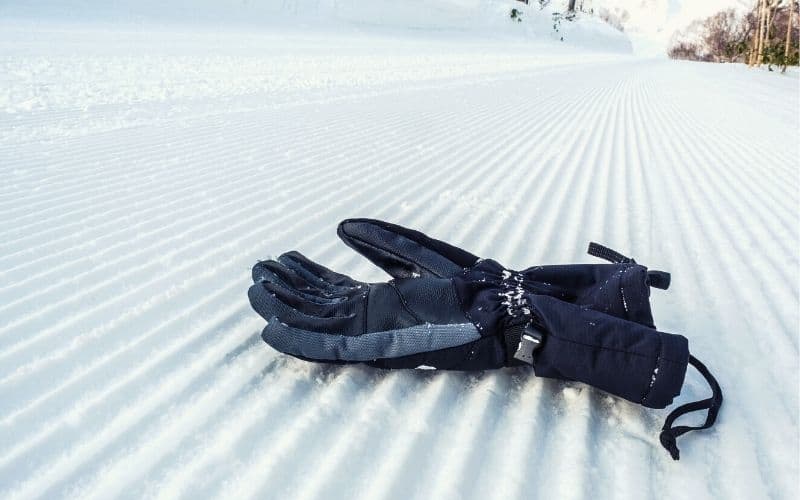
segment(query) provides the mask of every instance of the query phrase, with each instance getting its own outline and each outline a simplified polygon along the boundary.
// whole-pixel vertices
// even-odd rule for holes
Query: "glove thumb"
[[[344,243],[358,252],[395,278],[429,277],[448,278],[460,273],[464,268],[474,265],[478,257],[466,251],[430,237],[420,232],[386,222],[372,219],[346,219],[339,224],[337,233]]]

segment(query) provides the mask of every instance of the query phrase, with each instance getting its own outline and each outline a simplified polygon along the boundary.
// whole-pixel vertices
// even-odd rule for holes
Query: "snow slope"
[[[14,25],[0,28],[0,498],[245,498],[796,498],[798,493],[798,149],[798,80],[734,66],[648,61],[480,38],[453,41],[359,34],[333,36]],[[273,352],[258,338],[263,323],[246,302],[250,266],[257,260],[292,248],[361,279],[382,281],[386,277],[336,240],[335,225],[342,217],[373,216],[408,225],[518,268],[535,263],[592,262],[584,253],[588,240],[600,241],[674,275],[669,292],[653,291],[656,320],[664,331],[683,333],[724,386],[726,402],[715,429],[681,439],[682,460],[674,463],[657,442],[665,411],[646,410],[587,387],[535,378],[527,368],[481,373],[391,372],[304,363]],[[705,397],[707,385],[692,371],[679,402]]]
[[[155,0],[87,0],[64,2],[60,0],[29,0],[25,2],[0,3],[0,19],[69,21],[82,23],[88,20],[135,26],[146,25],[151,29],[155,25],[166,24],[171,30],[175,24],[229,31],[233,28],[283,30],[288,28],[307,32],[372,33],[420,36],[446,36],[450,38],[458,35],[558,41],[592,51],[631,53],[632,47],[628,37],[592,16],[582,16],[579,22],[563,23],[556,34],[553,28],[553,8],[540,9],[537,2],[527,5],[515,0],[206,0],[164,2]],[[522,12],[522,22],[514,22],[509,18],[512,7]]]

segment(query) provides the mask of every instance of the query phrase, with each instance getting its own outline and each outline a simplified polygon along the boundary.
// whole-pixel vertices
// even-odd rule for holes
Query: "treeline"
[[[667,54],[674,59],[714,62],[739,62],[754,66],[766,64],[771,71],[773,65],[780,66],[784,72],[787,66],[798,65],[800,45],[798,4],[798,0],[758,0],[756,5],[750,12],[738,13],[733,9],[722,11],[706,19],[696,21],[674,35]]]

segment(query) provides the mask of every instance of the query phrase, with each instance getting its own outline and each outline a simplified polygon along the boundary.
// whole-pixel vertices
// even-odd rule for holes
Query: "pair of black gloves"
[[[384,369],[427,367],[451,370],[485,370],[511,366],[532,365],[536,376],[583,382],[646,407],[665,408],[681,392],[688,364],[695,366],[710,384],[713,394],[710,398],[681,406],[668,415],[659,439],[675,460],[680,457],[675,439],[686,432],[712,426],[723,399],[719,386],[706,368],[689,353],[687,338],[655,330],[649,302],[650,287],[667,289],[671,277],[665,272],[653,271],[608,248],[592,243],[588,253],[609,260],[610,264],[536,266],[520,271],[509,270],[493,260],[480,258],[461,249],[406,228],[382,221],[354,218],[340,223],[338,233],[344,242],[394,277],[387,283],[363,283],[328,269],[293,251],[272,260],[260,262],[253,268],[253,285],[248,292],[251,305],[268,323],[261,336],[273,348],[301,359],[330,363],[362,363]],[[673,426],[675,420],[687,412],[709,410],[702,426]]]

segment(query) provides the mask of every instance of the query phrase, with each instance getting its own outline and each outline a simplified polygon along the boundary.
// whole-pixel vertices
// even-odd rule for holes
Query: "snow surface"
[[[338,29],[276,30],[189,26],[38,22],[30,17],[0,27],[0,498],[245,498],[796,498],[798,494],[798,244],[798,78],[725,65],[640,60],[530,36],[525,40],[465,31],[459,34]],[[516,268],[538,263],[593,262],[584,252],[588,240],[603,242],[673,276],[671,290],[652,292],[658,327],[689,336],[692,350],[711,368],[725,389],[725,404],[714,429],[681,438],[682,460],[674,463],[657,442],[666,413],[627,403],[585,386],[536,378],[528,368],[469,374],[418,370],[393,372],[305,363],[271,351],[258,337],[263,323],[246,302],[250,266],[258,259],[295,249],[362,280],[382,280],[386,277],[335,239],[337,221],[356,216],[383,218],[419,229]],[[709,390],[698,374],[691,371],[679,403],[703,398]]]
[[[528,5],[512,0],[206,0],[163,2],[159,0],[84,0],[65,3],[61,0],[29,0],[23,3],[0,4],[0,16],[7,19],[108,22],[118,25],[167,25],[171,30],[176,23],[209,29],[251,28],[278,30],[289,28],[306,32],[330,31],[406,35],[410,33],[419,36],[445,35],[450,38],[459,34],[473,37],[477,35],[509,38],[563,41],[565,45],[582,46],[585,50],[611,52],[631,52],[632,45],[626,36],[593,16],[583,15],[578,23],[562,23],[557,33],[553,31],[552,7],[541,9],[535,0]],[[512,7],[522,12],[522,22],[515,22],[509,18]]]

